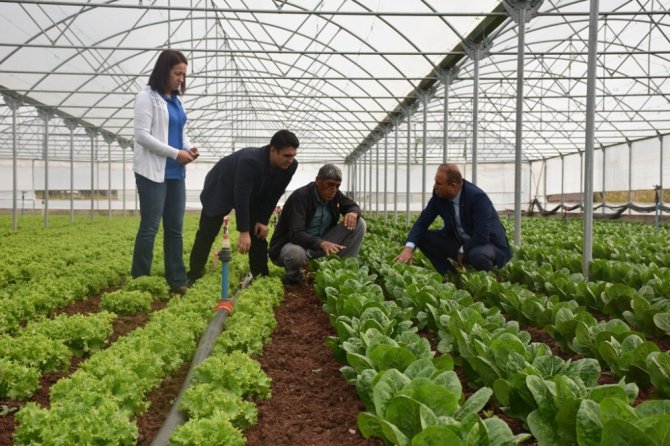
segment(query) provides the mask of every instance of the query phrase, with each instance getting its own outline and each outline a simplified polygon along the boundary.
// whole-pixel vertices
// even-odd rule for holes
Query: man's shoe
[[[188,290],[188,289],[187,285],[180,285],[180,286],[173,288],[170,291],[171,294],[178,295],[184,295]]]
[[[282,279],[283,284],[288,285],[299,285],[301,282],[301,275],[299,274],[285,274],[283,280]]]

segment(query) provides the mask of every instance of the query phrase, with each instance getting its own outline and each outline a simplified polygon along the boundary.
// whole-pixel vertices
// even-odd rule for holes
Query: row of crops
[[[329,342],[336,356],[347,364],[342,370],[347,380],[355,386],[368,411],[359,416],[359,426],[364,435],[382,438],[393,445],[424,444],[508,445],[534,441],[543,445],[666,444],[670,427],[670,359],[666,349],[668,330],[668,232],[641,225],[597,222],[594,273],[587,279],[582,276],[578,249],[581,227],[575,222],[526,220],[523,225],[525,245],[505,268],[492,274],[468,271],[450,276],[445,284],[420,255],[415,265],[392,264],[405,231],[372,221],[361,259],[323,261],[317,275],[317,291],[326,301],[325,307],[338,334]],[[527,432],[514,433],[503,420],[518,420]],[[437,341],[434,351],[418,332]],[[541,342],[532,338],[540,332],[551,341]],[[473,393],[466,398],[465,386]]]
[[[670,359],[667,346],[670,327],[670,247],[667,230],[636,224],[595,221],[593,270],[587,279],[581,273],[581,225],[576,221],[526,219],[522,222],[523,246],[507,266],[493,273],[466,271],[443,279],[418,252],[413,265],[393,264],[407,231],[370,217],[365,243],[358,259],[324,259],[312,264],[316,290],[336,332],[326,342],[342,365],[343,378],[353,385],[366,408],[358,422],[361,433],[400,445],[505,445],[538,443],[544,445],[663,445],[670,439]],[[33,395],[43,374],[68,368],[73,358],[82,360],[76,371],[50,387],[50,407],[28,402],[16,414],[15,445],[95,444],[134,445],[138,440],[137,419],[148,409],[147,395],[191,359],[210,318],[220,290],[220,269],[213,269],[182,298],[169,298],[157,261],[156,276],[132,280],[127,277],[136,225],[120,218],[73,224],[55,221],[47,231],[26,221],[20,232],[3,234],[0,263],[0,399],[26,401]],[[259,356],[274,327],[274,311],[284,292],[273,266],[272,278],[256,280],[243,292],[210,357],[199,365],[181,407],[189,420],[171,435],[170,445],[244,445],[244,431],[256,422],[255,400],[270,397],[270,381],[251,356]],[[148,311],[156,301],[164,302],[145,325],[110,343],[113,320],[123,315]],[[100,311],[84,315],[57,315],[59,310],[102,293]],[[234,255],[230,268],[233,288],[248,266],[246,256]],[[185,232],[185,247],[192,244],[193,232]],[[189,215],[186,227],[196,228],[195,218]],[[156,243],[156,257],[162,258],[160,243]]]
[[[136,225],[128,219],[114,219],[68,225],[54,225],[47,231],[38,228],[26,228],[15,234],[8,233],[0,251],[2,285],[0,291],[0,404],[21,407],[13,415],[18,423],[12,439],[15,445],[71,445],[80,444],[135,445],[138,441],[137,419],[148,409],[148,395],[185,364],[190,363],[199,340],[213,316],[221,285],[220,269],[213,269],[182,298],[170,296],[165,281],[158,275],[130,280],[127,275]],[[274,311],[284,294],[279,278],[262,278],[239,292],[235,313],[226,320],[226,329],[217,339],[211,354],[194,369],[189,388],[180,401],[180,408],[188,420],[171,434],[169,445],[241,445],[245,443],[243,431],[257,422],[254,401],[270,397],[270,381],[252,356],[260,354],[275,325]],[[154,301],[163,301],[159,311],[152,311],[147,323],[110,343],[113,320],[124,315],[150,312]],[[40,384],[40,377],[46,373],[67,371],[74,357],[80,362],[76,370],[49,387],[49,407],[29,401]],[[76,315],[57,314],[62,309],[101,293],[100,311]],[[246,256],[235,255],[229,266],[232,295],[247,267]],[[190,246],[193,234],[189,232],[185,245]],[[158,242],[155,256],[162,256]]]

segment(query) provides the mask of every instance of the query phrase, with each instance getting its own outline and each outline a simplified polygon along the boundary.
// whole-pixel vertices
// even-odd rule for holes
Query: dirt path
[[[265,347],[263,356],[259,359],[262,367],[272,380],[272,396],[270,400],[258,403],[259,417],[257,425],[246,432],[248,446],[289,446],[381,445],[380,440],[364,439],[359,433],[356,423],[357,414],[365,409],[353,387],[345,381],[339,370],[342,365],[335,361],[331,352],[324,344],[327,337],[334,334],[334,329],[330,326],[327,314],[322,311],[322,303],[314,293],[313,288],[310,284],[306,286],[290,286],[286,288],[284,300],[275,314],[278,323],[270,341]]]

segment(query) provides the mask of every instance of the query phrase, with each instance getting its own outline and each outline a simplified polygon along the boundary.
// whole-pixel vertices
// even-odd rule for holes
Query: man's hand
[[[257,222],[254,227],[254,235],[259,239],[263,240],[267,237],[268,231],[268,226],[258,222]]]
[[[336,254],[346,248],[346,246],[327,241],[324,241],[320,243],[320,247],[323,252],[324,252],[326,256],[328,256],[332,254]]]
[[[196,147],[192,147],[190,150],[191,155],[194,161],[195,160],[200,156],[199,149]]]
[[[247,230],[246,232],[240,232],[238,242],[238,251],[243,254],[248,252],[250,248],[251,242],[250,234]]]
[[[413,249],[408,247],[405,247],[401,252],[394,260],[397,263],[405,263],[410,264],[412,263],[413,253]]]
[[[356,226],[357,222],[358,216],[356,213],[352,212],[349,213],[344,215],[342,223],[346,228],[350,230],[354,230]]]

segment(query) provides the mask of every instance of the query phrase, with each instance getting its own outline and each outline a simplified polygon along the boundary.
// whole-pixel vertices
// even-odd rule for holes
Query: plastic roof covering
[[[394,153],[396,134],[400,142],[399,149],[406,154],[409,113],[409,144],[418,154],[425,144],[428,161],[441,160],[443,152],[445,79],[438,74],[451,73],[448,94],[447,143],[449,160],[472,157],[473,59],[467,55],[468,42],[491,42],[479,65],[478,162],[514,160],[515,134],[517,26],[504,8],[519,2],[481,0],[223,0],[0,1],[0,158],[12,157],[12,104],[16,104],[17,157],[35,159],[44,157],[44,122],[38,110],[51,117],[47,122],[49,159],[69,159],[72,139],[75,159],[96,159],[106,160],[108,143],[113,160],[132,149],[134,96],[146,83],[159,51],[168,47],[182,50],[190,61],[185,99],[191,139],[203,150],[203,158],[216,159],[241,147],[266,144],[277,129],[290,128],[301,139],[301,161],[349,161],[377,145]],[[600,0],[595,147],[670,133],[670,0]],[[589,1],[536,0],[528,2],[540,8],[526,26],[523,138],[523,159],[535,160],[583,150],[584,142]],[[426,92],[426,123],[424,139],[423,103],[418,92]],[[63,117],[72,118],[72,132],[64,123]],[[94,130],[94,145],[84,128]]]

